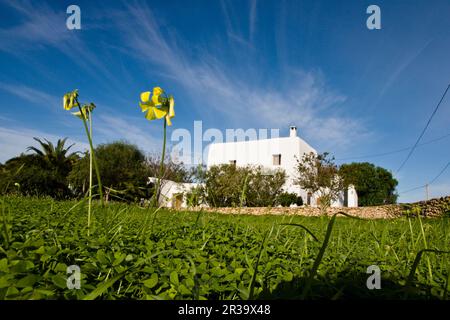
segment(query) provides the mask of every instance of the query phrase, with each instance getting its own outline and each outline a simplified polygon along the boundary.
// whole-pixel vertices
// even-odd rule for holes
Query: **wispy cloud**
[[[0,89],[33,104],[43,106],[52,110],[56,110],[56,106],[60,105],[62,100],[58,99],[57,97],[31,87],[19,84],[12,84],[0,82]]]
[[[153,153],[158,152],[161,147],[161,139],[155,137],[159,128],[148,126],[145,128],[140,127],[135,123],[143,119],[124,118],[120,118],[116,116],[106,115],[100,115],[98,122],[96,122],[95,130],[100,133],[99,140],[110,142],[120,140],[124,140],[137,146],[143,151],[147,153]]]
[[[257,10],[257,1],[255,0],[251,0],[250,5],[249,25],[249,35],[250,41],[252,44],[254,37],[256,25]]]
[[[196,50],[195,54],[187,55],[191,44],[181,41],[173,30],[168,34],[163,34],[158,24],[158,20],[148,6],[129,4],[128,9],[118,20],[117,27],[123,30],[124,42],[143,63],[164,70],[164,74],[177,81],[191,94],[193,99],[202,96],[202,104],[199,108],[205,109],[205,103],[212,114],[219,113],[236,126],[285,127],[293,123],[299,124],[304,134],[323,147],[343,148],[347,145],[368,136],[368,132],[363,123],[357,119],[352,119],[341,114],[338,109],[345,101],[345,96],[329,89],[323,76],[318,72],[309,72],[291,71],[284,75],[284,79],[267,79],[267,81],[256,81],[247,77],[246,70],[240,70],[220,60],[216,52],[209,50]],[[232,23],[227,13],[226,3],[222,1],[228,30],[232,31]],[[242,57],[249,53],[246,51],[241,53]],[[259,68],[255,65],[248,68]],[[137,29],[142,31],[137,34]]]
[[[69,58],[72,62],[76,64],[107,88],[114,86],[110,91],[120,90],[122,84],[116,74],[111,72],[105,60],[106,54],[98,55],[99,44],[87,45],[84,39],[86,34],[83,25],[81,30],[68,30],[66,26],[66,20],[65,7],[61,6],[56,8],[50,6],[44,2],[37,3],[25,0],[23,1],[10,1],[5,3],[22,15],[21,23],[6,28],[0,29],[0,50],[20,58],[33,64],[34,69],[41,62],[30,59],[30,52],[35,52],[40,50],[55,49],[59,51]],[[49,73],[46,78],[53,78],[51,72],[41,66],[40,70]],[[83,18],[83,23],[87,20]]]
[[[382,97],[386,93],[399,77],[404,70],[408,68],[422,53],[429,45],[433,39],[430,39],[421,46],[412,51],[408,51],[406,55],[402,57],[401,61],[390,75],[382,89],[381,88],[380,97]]]
[[[24,19],[23,23],[0,30],[0,39],[2,45],[0,50],[9,52],[15,54],[19,54],[24,50],[29,50],[30,48],[41,49],[47,45],[56,46],[62,42],[70,39],[70,34],[65,27],[65,16],[57,13],[54,10],[43,4],[37,8],[28,1],[11,1],[3,3],[13,8],[21,14]]]

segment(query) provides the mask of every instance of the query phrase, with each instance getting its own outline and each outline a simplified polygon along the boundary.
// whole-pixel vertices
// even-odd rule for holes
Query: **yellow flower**
[[[81,108],[81,113],[80,111],[71,113],[81,119],[84,117],[85,120],[89,119],[88,118],[87,114],[88,112],[91,113],[96,107],[94,103],[90,103],[89,105],[83,105]]]
[[[73,92],[66,93],[63,98],[63,106],[65,110],[70,110],[74,107],[77,107],[78,105],[77,99],[78,97],[78,90],[74,90]]]
[[[159,87],[154,87],[151,99],[150,98],[151,93],[149,91],[141,93],[140,97],[141,101],[139,104],[141,108],[142,112],[147,112],[145,116],[148,120],[162,119],[164,116],[167,123],[170,127],[172,124],[170,119],[175,116],[174,105],[174,99],[172,95],[167,98],[161,96],[165,92]]]

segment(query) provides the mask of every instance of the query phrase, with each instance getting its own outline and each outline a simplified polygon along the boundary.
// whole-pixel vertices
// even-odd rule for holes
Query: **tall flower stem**
[[[78,106],[81,116],[88,139],[90,146],[94,167],[96,171],[96,176],[97,176],[99,192],[102,206],[104,206],[104,202],[102,189],[102,185],[100,176],[98,166],[96,159],[93,145],[90,133],[87,125],[86,120],[82,111],[79,103],[78,102]]]
[[[163,170],[165,154],[166,144],[166,134],[167,122],[165,118],[164,117],[164,121],[163,140],[163,144],[162,155],[160,165],[159,176],[157,181],[157,185],[155,191],[155,196],[153,202],[156,207],[158,204],[158,200],[159,190],[161,186],[161,181],[163,174]]]
[[[90,152],[90,157],[89,176],[89,190],[88,209],[88,237],[90,233],[90,224],[92,200],[92,184],[93,176],[92,171],[93,163],[92,152]],[[89,133],[92,138],[92,114],[89,110],[88,112],[89,118]]]

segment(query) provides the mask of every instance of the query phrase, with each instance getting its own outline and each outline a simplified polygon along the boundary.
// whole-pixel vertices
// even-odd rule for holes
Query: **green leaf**
[[[45,248],[46,247],[42,246],[41,247],[35,250],[34,252],[38,254],[42,254],[41,255],[45,253]]]
[[[54,294],[54,292],[49,290],[41,289],[35,289],[34,291],[37,293],[47,296],[53,296]]]
[[[286,272],[288,273],[284,274],[283,279],[285,281],[292,281],[293,279],[293,273],[291,272]]]
[[[16,283],[16,287],[20,288],[31,287],[38,281],[40,277],[38,275],[30,274],[22,278]]]
[[[106,255],[104,251],[101,248],[99,251],[98,249],[96,256],[99,262],[104,265],[109,265],[109,260],[108,260]]]
[[[236,268],[234,271],[236,274],[240,275],[247,269],[245,268]]]
[[[18,293],[19,295],[19,290],[17,288],[13,287],[9,287],[7,290],[6,295],[6,297],[13,297],[17,295]]]
[[[158,275],[155,273],[151,275],[150,279],[143,281],[144,286],[148,288],[152,288],[156,286],[158,282]]]
[[[63,263],[58,263],[54,270],[57,272],[62,272],[66,273],[67,271],[67,265]]]
[[[31,261],[27,261],[22,260],[18,261],[14,261],[12,264],[14,265],[9,269],[14,273],[24,273],[33,268],[34,266],[34,265]]]
[[[230,273],[226,275],[224,279],[224,281],[225,281],[229,282],[234,280],[236,279],[236,275],[234,273]]]
[[[115,266],[119,265],[125,260],[126,256],[125,254],[116,254],[118,253],[114,254],[115,258],[114,263],[113,261],[113,266]]]
[[[8,263],[8,262],[7,258],[4,258],[0,260],[0,271],[5,272],[5,273],[9,272]]]
[[[118,280],[123,277],[125,273],[122,273],[117,275],[109,280],[98,285],[96,289],[95,289],[89,294],[82,299],[84,300],[93,300],[100,296],[106,291]]]
[[[179,281],[178,274],[176,271],[172,271],[170,275],[170,282],[176,285],[179,285]]]
[[[185,286],[186,285],[180,284],[178,288],[178,290],[181,294],[185,295],[189,295],[193,293]]]
[[[3,288],[9,287],[13,282],[13,275],[9,274],[0,277],[0,289]]]
[[[129,262],[129,261],[133,260],[133,256],[130,254],[128,254],[125,259],[125,261]]]
[[[61,275],[54,275],[53,277],[52,275],[52,280],[53,284],[60,288],[65,289],[67,289],[67,279]]]
[[[193,279],[191,278],[187,278],[185,281],[187,286],[191,288],[195,286],[195,283]]]

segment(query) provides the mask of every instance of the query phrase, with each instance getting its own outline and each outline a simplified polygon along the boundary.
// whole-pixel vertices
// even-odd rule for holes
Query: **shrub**
[[[147,184],[149,172],[145,162],[145,155],[136,146],[123,142],[112,142],[114,143],[102,144],[95,148],[95,154],[97,158],[102,183],[107,191],[106,194],[110,194],[119,200],[124,200],[128,202],[137,202],[142,198],[149,198],[151,189]],[[89,164],[89,155],[87,152],[84,157],[75,164],[69,176],[69,181],[74,191],[77,195],[82,196],[88,190]],[[94,186],[97,182],[95,174],[93,177]]]
[[[281,191],[286,179],[284,171],[277,170],[275,171],[264,171],[262,167],[238,167],[228,164],[221,164],[223,165],[213,166],[204,174],[203,181],[204,182],[203,193],[204,198],[207,204],[213,207],[231,207],[243,205],[254,207],[271,206],[275,204],[277,198]]]
[[[279,204],[284,207],[288,207],[293,204],[297,203],[298,199],[298,198],[302,199],[300,198],[302,197],[297,197],[297,194],[284,192],[279,195],[277,199],[278,204]]]
[[[188,207],[196,207],[200,205],[204,202],[202,192],[202,187],[197,187],[190,190],[190,191],[185,193],[186,201]]]
[[[68,188],[65,175],[59,171],[53,166],[36,155],[21,155],[21,156],[8,160],[0,173],[0,193],[5,194],[16,193],[24,195],[35,196],[50,196],[57,199],[61,199],[70,197],[71,193]]]

